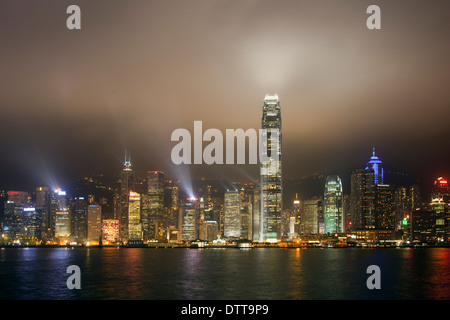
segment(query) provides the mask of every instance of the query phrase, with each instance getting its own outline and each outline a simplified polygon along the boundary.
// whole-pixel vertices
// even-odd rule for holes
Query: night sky
[[[203,120],[203,128],[234,129],[260,128],[263,100],[266,94],[278,94],[282,108],[283,130],[283,170],[285,178],[299,178],[319,173],[339,173],[348,181],[351,170],[363,167],[370,157],[373,145],[386,167],[404,172],[430,184],[437,176],[449,176],[450,40],[450,1],[276,0],[249,0],[79,1],[10,1],[0,0],[0,153],[0,189],[22,189],[45,185],[53,187],[83,176],[98,173],[112,175],[121,172],[125,147],[131,151],[133,164],[136,171],[163,170],[177,178],[206,176],[233,179],[258,178],[258,165],[175,166],[171,163],[170,152],[175,143],[170,140],[171,132],[179,127],[193,131],[193,121]],[[381,30],[368,30],[366,8],[373,3],[381,7]],[[81,7],[81,30],[68,30],[66,9],[71,3]]]

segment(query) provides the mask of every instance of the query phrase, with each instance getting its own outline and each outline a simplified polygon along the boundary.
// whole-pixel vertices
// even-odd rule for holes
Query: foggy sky
[[[171,164],[170,152],[175,143],[170,141],[171,132],[179,127],[192,131],[194,120],[203,120],[203,128],[236,129],[260,128],[263,100],[266,94],[278,94],[282,108],[283,158],[284,177],[303,177],[319,172],[346,172],[364,166],[370,157],[373,144],[385,165],[427,180],[449,173],[450,39],[449,1],[373,1],[259,0],[70,1],[0,1],[0,112],[0,189],[63,183],[81,176],[95,173],[118,174],[122,168],[124,148],[131,149],[133,165],[137,171],[162,170],[175,175],[184,170],[190,171],[192,176],[258,177],[258,166],[221,166],[178,168]],[[81,30],[68,30],[66,8],[73,3],[81,7]],[[366,9],[372,3],[381,7],[381,30],[368,30]]]

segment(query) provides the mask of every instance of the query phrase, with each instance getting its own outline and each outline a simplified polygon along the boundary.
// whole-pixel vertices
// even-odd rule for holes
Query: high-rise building
[[[101,211],[101,206],[99,205],[89,205],[88,207],[87,218],[87,241],[93,244],[99,243],[101,239],[102,222]]]
[[[70,219],[69,212],[67,211],[57,211],[55,217],[55,236],[58,240],[62,241],[67,240],[67,239],[71,233]]]
[[[240,213],[241,205],[241,196],[238,190],[231,190],[226,192],[225,191],[224,200],[224,237],[231,238],[239,238],[241,231],[241,211]]]
[[[119,222],[118,220],[110,219],[106,219],[108,220],[103,220],[102,225],[102,240],[103,244],[113,244],[119,241]]]
[[[161,238],[160,233],[167,229],[164,226],[167,222],[166,216],[164,210],[164,203],[165,185],[164,172],[158,171],[147,171],[147,183],[146,202],[147,204],[142,216],[142,224],[144,240],[151,240],[155,239],[159,240],[166,239],[164,234]],[[159,230],[162,223],[163,230]]]
[[[279,99],[277,95],[272,96],[266,95],[263,106],[262,125],[263,135],[259,138],[262,139],[260,146],[264,149],[259,151],[267,161],[262,161],[260,169],[261,179],[261,203],[260,242],[275,242],[281,239],[281,226],[282,200],[282,158],[281,149],[282,145],[281,122],[281,109]]]
[[[435,202],[448,203],[450,202],[450,188],[447,179],[446,179],[442,177],[438,177],[434,182],[432,189],[431,202]]]
[[[384,171],[382,166],[382,162],[379,158],[375,153],[375,147],[373,147],[373,151],[371,157],[367,163],[365,169],[368,170],[373,170],[374,174],[374,183],[377,184],[383,184],[384,182]]]
[[[132,191],[129,193],[128,210],[128,240],[133,241],[142,240],[142,236],[141,213],[141,198],[139,193],[133,192]]]
[[[135,175],[132,169],[131,157],[125,153],[124,167],[120,175],[120,183],[119,202],[118,219],[120,224],[119,227],[119,237],[123,242],[127,239],[129,234],[128,229],[128,215],[129,211],[128,208],[128,204],[129,196],[130,192],[135,191]]]
[[[87,201],[84,197],[78,196],[75,197],[71,206],[71,235],[74,241],[78,243],[82,243],[86,242],[88,237],[87,234],[87,213],[88,215]]]
[[[301,215],[302,227],[302,233],[307,234],[319,234],[319,217],[321,216],[323,208],[322,205],[322,198],[317,197],[315,198],[302,201],[302,211]]]
[[[376,226],[375,221],[375,193],[374,171],[370,169],[357,169],[352,172],[351,179],[351,187],[350,204],[352,227],[353,230],[360,230],[375,229]]]
[[[339,233],[344,232],[343,200],[343,196],[342,183],[340,177],[337,175],[331,175],[326,178],[324,194],[323,211],[324,209],[324,219],[325,233]]]
[[[390,185],[384,184],[377,184],[376,187],[375,205],[376,217],[376,228],[380,230],[395,230],[395,216],[394,195],[393,191]]]
[[[299,198],[298,200],[298,195],[296,192],[296,196],[294,201],[293,202],[293,215],[295,218],[295,220],[294,233],[299,234],[300,234],[303,232],[302,223],[302,214],[301,212],[302,204],[300,200]]]
[[[198,239],[198,207],[199,205],[198,198],[187,198],[184,202],[183,200],[180,211],[181,240],[186,241],[192,241]]]
[[[252,240],[255,241],[260,241],[261,237],[261,188],[255,188],[253,191],[253,196],[252,217],[252,223],[253,227],[252,234]]]

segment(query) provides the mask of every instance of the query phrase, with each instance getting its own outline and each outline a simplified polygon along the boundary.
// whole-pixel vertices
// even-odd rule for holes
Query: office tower
[[[323,201],[321,197],[316,197],[311,199],[305,200],[302,203],[302,211],[301,215],[302,227],[302,233],[307,234],[305,235],[312,234],[319,234],[319,219],[322,213],[323,208],[322,203]]]
[[[67,240],[67,239],[71,233],[71,231],[69,211],[57,211],[55,215],[55,236],[60,242],[63,241]]]
[[[253,190],[253,196],[252,217],[253,227],[252,236],[252,240],[255,241],[260,241],[261,239],[261,189],[262,188],[258,187]]]
[[[131,241],[142,240],[142,236],[141,213],[141,198],[139,193],[133,192],[132,191],[129,193],[128,210],[128,240]]]
[[[394,198],[395,220],[395,230],[397,231],[402,230],[404,225],[403,223],[403,219],[409,215],[411,214],[408,207],[408,199],[407,188],[405,187],[398,187],[394,192]]]
[[[382,230],[395,230],[395,215],[394,196],[392,188],[388,185],[384,184],[377,184],[376,187],[375,205],[376,217],[376,228]]]
[[[450,190],[447,179],[440,177],[435,180],[432,188],[431,197],[431,201],[429,204],[429,208],[435,213],[436,219],[436,237],[445,241],[450,240]]]
[[[325,233],[340,233],[344,231],[343,210],[343,197],[342,184],[341,180],[338,175],[333,175],[326,178],[325,186],[323,207],[324,213],[324,219]]]
[[[214,240],[216,240],[219,234],[219,230],[217,221],[212,220],[212,221],[205,220],[202,224],[200,229],[199,230],[199,238],[200,240],[212,242]]]
[[[9,191],[6,193],[7,197],[6,203],[4,205],[3,230],[3,234],[7,237],[8,241],[14,242],[15,241],[20,241],[23,235],[25,226],[24,223],[24,217],[23,213],[24,208],[29,206],[30,201],[29,196],[27,192],[19,191]]]
[[[180,208],[180,212],[181,240],[186,241],[192,241],[198,239],[198,198],[187,198],[182,204]]]
[[[449,203],[450,201],[450,188],[447,179],[446,179],[442,177],[438,177],[434,182],[432,189],[431,198],[431,202],[439,203]]]
[[[119,240],[119,222],[118,220],[110,219],[106,219],[108,220],[103,220],[102,225],[102,244],[114,244],[118,242]]]
[[[281,227],[280,223],[282,210],[282,162],[281,148],[282,144],[281,123],[281,109],[279,100],[277,95],[272,96],[266,95],[263,106],[262,125],[263,133],[261,137],[262,141],[263,150],[260,150],[260,154],[270,158],[266,161],[261,161],[260,173],[261,175],[261,217],[260,228],[261,226],[260,239],[261,242],[275,242],[281,239]],[[266,155],[263,151],[267,151]],[[274,150],[271,149],[274,145]]]
[[[165,203],[165,208],[167,216],[167,228],[174,234],[175,231],[179,231],[178,220],[179,211],[180,203],[180,190],[172,181],[168,181],[166,187],[166,191],[164,199]],[[166,234],[167,238],[170,239],[170,234]]]
[[[158,171],[147,171],[147,193],[146,191],[147,198],[145,212],[142,217],[143,231],[144,240],[153,240],[155,239],[161,241],[165,239],[166,219],[167,218],[164,213],[164,201],[165,187],[164,172]]]
[[[350,205],[352,225],[352,230],[362,230],[375,229],[375,192],[376,194],[375,185],[375,178],[374,171],[370,169],[357,169],[352,172],[351,179],[351,186]]]
[[[256,187],[252,184],[244,184],[240,189],[240,196],[241,200],[240,207],[240,238],[243,240],[253,240],[253,191]]]
[[[128,213],[129,215],[128,204],[129,196],[130,192],[135,191],[135,175],[132,169],[131,159],[129,155],[125,151],[125,156],[124,167],[121,173],[120,178],[120,191],[119,195],[120,199],[119,202],[118,219],[120,222],[119,238],[120,236],[121,241],[125,241],[129,237],[128,226]]]
[[[83,197],[74,197],[71,207],[71,235],[75,243],[82,243],[86,242],[88,237],[87,232],[87,227],[88,223],[87,221],[88,217],[87,200]]]
[[[92,244],[96,244],[100,242],[101,236],[102,221],[101,214],[101,206],[97,205],[88,205],[87,220],[87,241],[91,243]]]
[[[301,234],[303,231],[302,227],[301,212],[301,202],[299,198],[298,200],[298,194],[296,193],[295,199],[293,203],[293,216],[295,217],[295,221],[294,232],[298,234]]]
[[[235,190],[225,192],[224,199],[224,237],[231,238],[240,238],[241,222],[241,216],[240,212],[241,202],[241,197],[239,191]]]
[[[368,170],[373,170],[374,174],[374,183],[377,184],[383,184],[384,182],[384,174],[382,164],[382,162],[375,153],[375,147],[373,147],[372,157],[370,159],[367,163],[365,169]]]
[[[49,190],[47,187],[37,187],[36,190],[36,202],[35,206],[36,210],[40,215],[41,219],[41,227],[40,225],[41,233],[41,239],[45,242],[49,237],[50,225],[50,221]]]

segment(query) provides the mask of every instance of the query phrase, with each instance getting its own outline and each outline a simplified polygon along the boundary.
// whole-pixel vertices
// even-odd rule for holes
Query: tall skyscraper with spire
[[[261,178],[261,190],[260,239],[261,242],[274,242],[281,239],[281,224],[282,202],[282,181],[281,130],[281,109],[279,99],[277,95],[266,95],[263,106],[262,125],[263,133],[261,137],[263,149],[259,152],[267,152],[266,156],[268,160],[261,162],[260,172]]]
[[[128,230],[128,226],[129,196],[130,192],[135,191],[135,175],[132,169],[131,157],[129,153],[125,150],[124,166],[121,173],[120,178],[120,189],[119,218],[118,216],[119,224],[119,233],[120,241],[127,241],[129,233]]]

